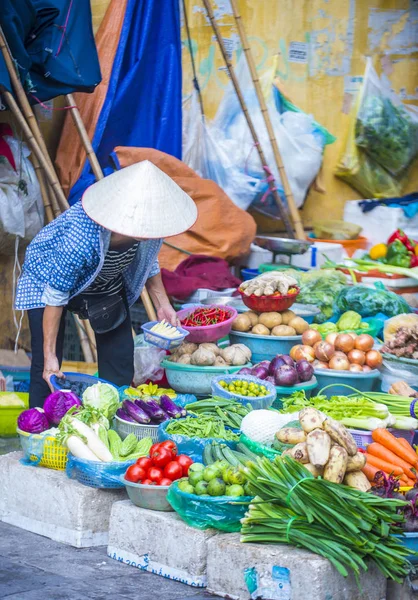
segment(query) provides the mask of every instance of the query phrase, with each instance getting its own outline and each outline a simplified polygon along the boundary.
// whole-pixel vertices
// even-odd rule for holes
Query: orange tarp
[[[116,152],[122,168],[144,160],[149,160],[173,179],[184,191],[190,195],[197,205],[198,211],[198,218],[196,223],[188,232],[167,239],[168,243],[194,254],[203,254],[220,257],[228,261],[247,254],[256,233],[256,226],[254,220],[248,213],[237,207],[216,183],[211,180],[201,178],[195,172],[179,159],[157,150],[148,148],[117,147]],[[185,253],[174,249],[164,244],[159,255],[160,266],[173,271],[187,256]]]
[[[123,24],[127,0],[112,0],[101,23],[95,39],[101,68],[102,80],[92,94],[76,93],[74,97],[85,125],[90,139],[93,137],[97,122],[105,100],[112,71],[113,63],[119,41],[121,29]],[[81,174],[86,158],[86,154],[70,114],[66,114],[60,142],[57,152],[55,162],[61,184],[67,196]]]

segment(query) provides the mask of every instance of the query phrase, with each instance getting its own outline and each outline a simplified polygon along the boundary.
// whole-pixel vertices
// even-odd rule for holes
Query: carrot
[[[408,477],[412,479],[416,479],[416,476],[411,469],[412,469],[412,465],[402,459],[382,445],[375,442],[368,445],[367,450],[368,454],[372,455],[385,461],[390,464],[395,464],[402,468],[404,472]]]
[[[412,447],[410,443],[404,438],[397,438],[399,443],[406,448],[409,449]]]
[[[367,462],[383,471],[397,475],[404,475],[404,471],[400,466],[396,464],[392,464],[374,455],[370,454],[366,454]]]
[[[372,432],[372,437],[373,441],[381,444],[385,447],[391,451],[396,455],[415,466],[418,461],[418,457],[410,445],[407,449],[403,444],[399,443],[399,440],[394,436],[390,432],[383,428],[378,428]]]
[[[406,486],[409,487],[414,487],[416,482],[410,479],[408,479],[405,488]]]
[[[382,470],[374,466],[369,463],[365,463],[367,464],[363,467],[362,471],[366,476],[369,481],[372,482],[374,481],[374,478],[377,472],[378,472]],[[390,475],[387,473],[384,474],[388,477]]]

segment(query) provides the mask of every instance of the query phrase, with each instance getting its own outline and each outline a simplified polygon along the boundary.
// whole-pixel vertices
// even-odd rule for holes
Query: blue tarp
[[[109,174],[115,167],[111,154],[116,146],[151,147],[181,158],[181,138],[182,134],[181,113],[181,50],[179,0],[165,0],[163,11],[159,2],[152,0],[128,0],[124,22],[108,88],[108,92],[98,121],[92,143],[105,174]],[[71,191],[69,201],[71,205],[79,199],[82,193],[94,180],[87,160],[81,176]]]

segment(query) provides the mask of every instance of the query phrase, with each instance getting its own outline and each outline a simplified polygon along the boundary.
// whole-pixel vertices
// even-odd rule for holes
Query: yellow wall
[[[292,101],[326,127],[339,139],[325,150],[322,178],[326,191],[325,195],[311,190],[303,211],[306,224],[315,216],[341,217],[345,201],[358,198],[359,193],[333,176],[348,124],[347,112],[354,96],[349,91],[354,89],[350,78],[363,75],[366,55],[372,56],[377,71],[385,70],[396,92],[402,91],[411,103],[418,104],[418,3],[411,0],[237,0],[256,61],[258,69],[261,74],[269,67],[274,56],[278,54],[278,75],[285,91]],[[202,90],[205,109],[209,118],[213,117],[228,81],[222,57],[205,12],[201,0],[186,0],[187,12],[197,64],[199,81]],[[223,36],[232,47],[235,64],[240,44],[234,19],[227,0],[211,0]],[[188,95],[192,88],[190,60],[185,33],[183,29],[183,92]],[[307,52],[307,62],[303,64],[288,61],[291,42],[302,42]],[[418,186],[418,167],[416,162],[411,171],[407,191],[417,190]]]

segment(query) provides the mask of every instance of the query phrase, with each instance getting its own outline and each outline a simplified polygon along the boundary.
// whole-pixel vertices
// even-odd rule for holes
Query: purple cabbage
[[[147,414],[148,414],[152,422],[157,423],[161,423],[169,418],[167,414],[157,402],[151,398],[143,399],[139,398],[134,401],[136,405],[140,408]]]
[[[130,416],[126,411],[121,408],[120,408],[116,411],[116,415],[121,419],[128,422],[134,423],[138,422]]]
[[[31,408],[24,411],[19,415],[17,423],[19,429],[25,432],[33,434],[38,434],[49,429],[50,426],[47,418],[43,410],[39,408]]]
[[[48,420],[52,425],[57,426],[68,410],[74,406],[81,406],[81,402],[77,396],[73,392],[61,391],[55,391],[48,396],[45,400],[43,407],[46,416]]]
[[[178,406],[172,401],[170,397],[166,395],[163,395],[159,398],[161,407],[167,414],[171,418],[180,418],[186,416],[187,412],[186,410]]]
[[[128,400],[124,400],[122,404],[122,409],[132,418],[138,423],[143,424],[148,424],[151,420],[149,416],[145,411],[132,401]]]
[[[251,375],[258,378],[259,379],[264,380],[267,378],[268,374],[268,369],[267,365],[259,364],[254,366],[251,370]]]
[[[300,382],[306,382],[311,380],[314,374],[314,370],[311,364],[306,360],[302,359],[296,363],[296,369],[298,376]]]
[[[287,365],[283,365],[277,369],[274,375],[276,384],[276,386],[281,386],[290,387],[294,385],[298,382],[298,375],[296,369]]]

